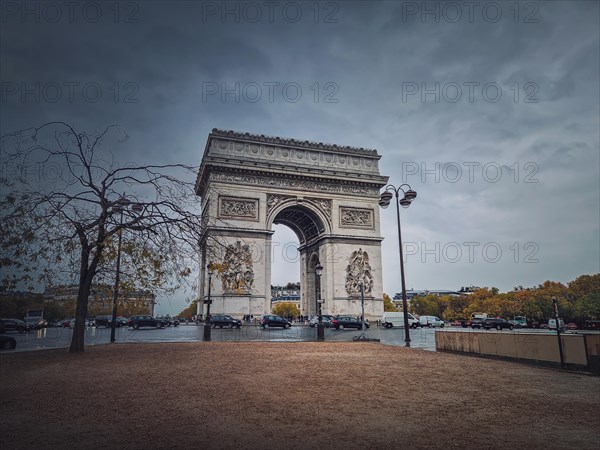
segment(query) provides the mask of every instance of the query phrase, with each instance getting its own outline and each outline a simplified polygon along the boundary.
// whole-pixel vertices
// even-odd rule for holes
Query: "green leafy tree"
[[[425,296],[416,296],[411,299],[411,311],[419,315],[425,315],[442,316],[443,311],[441,310],[440,303],[440,298],[435,295],[429,294]]]
[[[574,315],[581,321],[588,319],[600,319],[600,273],[593,275],[582,275],[568,285],[569,296],[573,301],[573,305]]]
[[[141,242],[156,255],[161,255],[160,272],[180,285],[190,273],[189,266],[194,263],[201,228],[198,201],[194,189],[194,168],[178,164],[147,165],[129,164],[119,166],[107,146],[125,140],[126,136],[118,127],[110,126],[98,134],[83,133],[62,122],[51,122],[38,127],[1,135],[0,150],[2,166],[12,168],[2,172],[0,203],[0,267],[3,273],[2,284],[9,289],[21,284],[43,283],[48,286],[75,283],[79,285],[75,314],[76,322],[69,352],[82,352],[84,348],[85,319],[88,312],[88,300],[92,284],[100,273],[113,267],[113,258],[108,253],[119,235],[135,236],[136,242]],[[57,169],[50,181],[43,177],[31,177],[31,167],[53,167]],[[131,203],[122,198],[124,192]],[[109,142],[117,134],[116,142]]]
[[[288,302],[278,302],[272,309],[272,313],[286,318],[291,317],[296,317],[300,315],[300,311],[294,303]]]
[[[31,292],[19,294],[15,293],[7,293],[0,298],[0,317],[7,317],[23,319],[29,309],[44,309],[44,302],[42,294]]]
[[[392,300],[388,294],[384,293],[383,295],[384,305],[384,311],[387,312],[394,312],[398,311]]]
[[[190,303],[190,305],[178,313],[177,317],[181,317],[185,318],[190,317],[196,315],[197,309],[197,301],[194,301]]]

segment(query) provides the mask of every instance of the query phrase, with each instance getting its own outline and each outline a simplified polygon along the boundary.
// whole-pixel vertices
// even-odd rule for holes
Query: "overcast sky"
[[[199,164],[208,133],[214,127],[377,149],[382,156],[380,170],[395,186],[408,182],[419,194],[412,207],[401,211],[403,239],[406,245],[406,276],[408,289],[457,289],[467,285],[494,286],[505,292],[517,285],[534,286],[548,279],[567,283],[579,275],[600,272],[599,29],[600,14],[598,1],[502,2],[362,2],[154,2],[92,3],[3,2],[1,21],[1,133],[60,119],[80,129],[99,130],[109,124],[119,124],[130,136],[117,155],[123,162]],[[381,210],[385,293],[401,292],[395,209]],[[299,264],[287,264],[277,263],[272,284],[299,280]],[[178,296],[161,302],[158,313],[176,313],[185,305]],[[297,238],[287,229],[278,227],[274,238],[282,248]],[[275,261],[282,261],[282,251],[275,251]],[[288,260],[295,259],[287,247]]]

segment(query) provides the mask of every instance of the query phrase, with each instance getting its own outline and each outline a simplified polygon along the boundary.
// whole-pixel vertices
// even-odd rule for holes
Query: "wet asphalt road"
[[[298,324],[287,330],[276,328],[265,330],[257,326],[245,325],[238,329],[211,329],[212,342],[239,341],[305,342],[316,341],[316,329],[303,324]],[[162,329],[146,328],[135,330],[128,328],[117,328],[116,343],[171,342],[203,342],[203,324],[197,325],[192,323]],[[39,350],[69,347],[72,335],[72,328],[48,328],[24,334],[10,333],[17,341],[16,350],[0,350],[1,353]],[[366,337],[379,339],[383,345],[405,346],[404,328],[386,329],[382,327],[372,327],[364,332]],[[435,352],[435,334],[439,329],[421,328],[423,329],[410,329],[411,347]],[[110,328],[104,328],[86,327],[85,345],[107,345],[110,340]],[[325,328],[325,341],[348,342],[361,335],[361,330],[338,330]],[[555,333],[554,331],[525,329],[511,331],[507,330],[497,331],[503,333]],[[473,332],[469,329],[446,327],[440,332]]]
[[[241,341],[302,342],[311,341],[316,341],[316,328],[311,328],[306,325],[299,324],[287,329],[273,328],[265,330],[257,326],[245,325],[238,329],[211,329],[211,338],[212,342]],[[167,342],[203,342],[203,324],[183,324],[176,327],[167,327],[162,329],[146,328],[135,330],[128,328],[117,328],[116,339],[118,343]],[[8,334],[17,340],[16,350],[2,350],[2,352],[27,351],[69,347],[72,335],[72,329],[66,328],[48,328],[23,334],[12,333]],[[373,327],[365,331],[366,338],[378,338],[382,344],[404,346],[404,328],[389,329]],[[410,329],[411,347],[435,351],[435,331],[431,329]],[[87,327],[85,337],[85,345],[99,345],[108,344],[110,340],[110,328]],[[338,330],[325,328],[325,341],[352,341],[354,337],[361,336],[361,330]]]

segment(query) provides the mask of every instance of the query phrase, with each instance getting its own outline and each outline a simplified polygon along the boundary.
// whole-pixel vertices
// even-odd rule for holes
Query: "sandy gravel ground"
[[[477,448],[600,448],[600,378],[514,363],[367,343],[249,343],[124,344],[90,347],[84,354],[72,355],[60,350],[0,355],[0,449],[93,448],[124,449],[185,448]]]

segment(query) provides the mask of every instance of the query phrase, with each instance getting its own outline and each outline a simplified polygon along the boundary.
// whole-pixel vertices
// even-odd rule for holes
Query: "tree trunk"
[[[85,320],[87,316],[88,304],[88,300],[93,279],[92,272],[88,266],[89,258],[89,250],[85,249],[82,249],[80,268],[80,274],[79,287],[77,299],[75,321],[75,327],[73,333],[69,353],[79,353],[84,351],[85,325]]]

